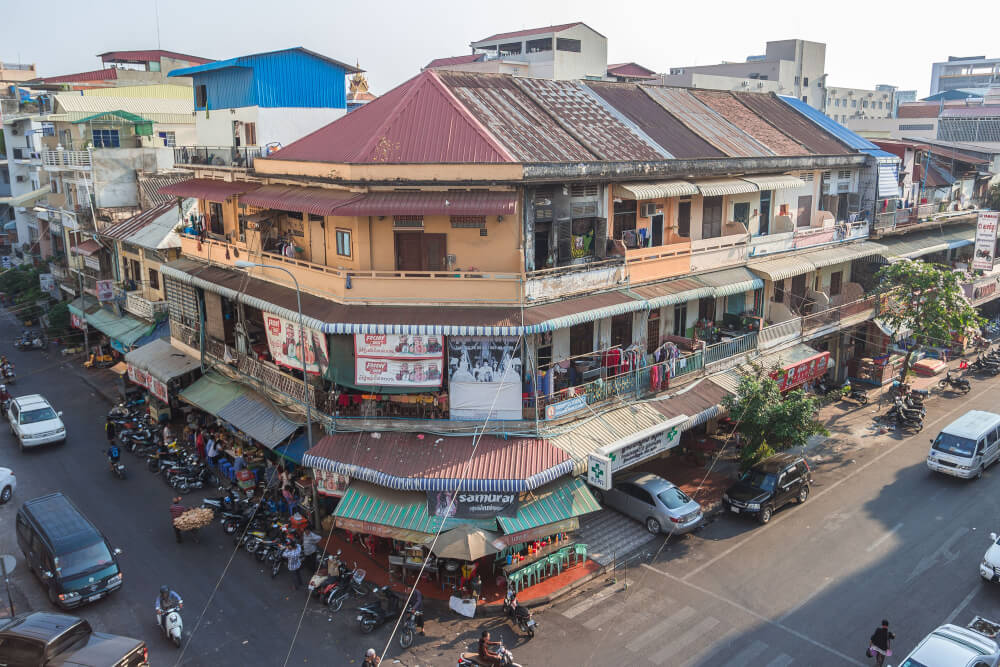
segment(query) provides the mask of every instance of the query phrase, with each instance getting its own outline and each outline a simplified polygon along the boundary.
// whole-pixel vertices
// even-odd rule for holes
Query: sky
[[[432,0],[317,1],[295,0],[134,0],[123,6],[121,0],[50,0],[44,3],[8,2],[0,13],[7,28],[0,43],[0,61],[35,62],[41,75],[56,75],[100,68],[98,52],[157,48],[157,6],[158,2],[160,48],[217,59],[299,45],[365,69],[373,92],[380,95],[411,77],[433,58],[470,53],[469,43],[499,32],[580,21],[608,37],[609,63],[634,61],[660,73],[674,67],[744,60],[748,55],[762,54],[767,40],[798,38],[826,43],[827,86],[869,88],[882,83],[917,90],[920,97],[928,94],[931,63],[952,55],[1000,57],[1000,44],[995,33],[1000,16],[1000,2],[975,0],[962,2],[960,16],[945,13],[946,4],[914,0],[907,3],[845,0],[838,2],[775,2],[646,0],[623,2],[524,0],[461,3]]]

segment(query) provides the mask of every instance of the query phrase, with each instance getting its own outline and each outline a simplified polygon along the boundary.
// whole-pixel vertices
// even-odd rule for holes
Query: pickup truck
[[[144,641],[92,631],[89,621],[64,614],[41,612],[18,614],[8,621],[0,621],[0,667],[148,667],[148,653]]]

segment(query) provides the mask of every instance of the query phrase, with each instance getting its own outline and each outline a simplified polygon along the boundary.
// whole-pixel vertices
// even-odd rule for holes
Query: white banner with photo
[[[292,369],[301,370],[304,353],[306,373],[321,374],[325,372],[329,362],[326,335],[309,328],[305,328],[305,342],[306,350],[302,350],[302,341],[298,324],[269,313],[263,313],[264,322],[269,349],[274,363]]]
[[[426,358],[443,359],[443,343],[444,337],[440,335],[386,334],[355,334],[355,356],[360,357],[389,358],[395,359]]]
[[[995,253],[998,230],[998,218],[1000,218],[1000,212],[992,211],[981,211],[978,215],[974,254],[971,265],[972,270],[990,271],[994,268],[995,260]]]
[[[519,338],[515,336],[493,337],[463,336],[448,336],[449,390],[449,409],[451,419],[461,420],[484,419],[516,420],[521,419],[522,409],[521,359],[518,344]]]
[[[439,388],[442,381],[442,361],[435,359],[393,359],[362,357],[355,357],[355,384],[387,387]]]

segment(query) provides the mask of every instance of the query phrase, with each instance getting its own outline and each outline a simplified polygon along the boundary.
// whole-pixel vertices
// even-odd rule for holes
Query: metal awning
[[[715,288],[695,277],[691,277],[638,286],[631,291],[644,299],[651,309],[682,303],[695,299],[712,296]]]
[[[126,353],[125,360],[129,365],[147,372],[161,382],[167,383],[174,378],[185,374],[199,367],[199,359],[184,352],[170,344],[166,339],[157,339],[149,343]]]
[[[591,309],[582,309],[576,312],[559,316],[530,325],[524,327],[524,333],[540,333],[569,327],[575,324],[593,321],[613,316],[646,309],[647,302],[633,297],[620,290],[600,294],[601,301],[610,300],[615,303]],[[563,311],[569,302],[535,306],[530,309],[532,316],[539,315],[548,310],[554,310]]]
[[[696,279],[707,284],[713,288],[713,296],[722,297],[763,288],[764,284],[763,280],[752,273],[744,267],[739,267],[703,274],[699,274]]]
[[[288,439],[295,432],[299,425],[285,417],[268,399],[252,391],[248,391],[218,410],[217,416],[241,431],[254,440],[269,448],[273,448]]]
[[[623,199],[638,200],[645,200],[694,195],[699,193],[698,188],[691,183],[679,180],[672,181],[644,182],[615,184],[614,195]]]
[[[89,239],[71,247],[71,253],[73,254],[85,256],[92,256],[104,248],[103,246],[95,240]]]
[[[801,178],[791,175],[783,175],[744,176],[740,178],[744,180],[756,185],[759,191],[806,187],[806,183]]]
[[[249,390],[241,384],[232,381],[215,371],[210,371],[179,393],[180,398],[214,416],[218,416],[218,411]]]
[[[746,267],[753,272],[773,281],[785,279],[815,270],[816,266],[803,255],[797,256],[785,256],[759,262],[749,263]]]
[[[522,503],[513,518],[497,517],[496,521],[507,534],[515,533],[581,516],[601,509],[582,478],[565,478],[548,485],[532,493],[532,498]]]
[[[605,412],[597,416],[579,420],[569,430],[551,437],[551,443],[568,453],[574,460],[573,475],[586,475],[588,456],[609,443],[625,439],[636,433],[661,424],[664,419],[664,415],[649,403],[635,403]]]
[[[877,196],[879,199],[896,198],[900,197],[900,190],[898,180],[898,165],[893,163],[885,163],[881,162],[877,165],[878,179],[878,192]]]
[[[182,197],[190,197],[218,202],[223,202],[232,197],[252,191],[258,188],[259,184],[240,181],[235,182],[211,179],[205,179],[195,178],[166,185],[159,188],[157,192],[163,195],[172,195]]]
[[[350,201],[337,208],[336,215],[342,216],[395,215],[513,215],[516,211],[517,193],[512,191],[471,190],[467,191],[405,192],[401,191],[389,192],[373,192]]]
[[[805,254],[804,257],[817,268],[821,268],[876,255],[884,255],[888,249],[879,243],[867,241],[863,242],[829,246]]]
[[[882,239],[878,243],[885,248],[884,256],[890,261],[897,261],[903,259],[910,259],[933,253],[974,243],[976,229],[976,225],[956,225],[956,226]]]
[[[151,331],[156,325],[128,316],[119,316],[101,308],[86,314],[86,319],[89,324],[103,333],[110,339],[117,341],[124,347],[130,347],[139,339]]]
[[[324,188],[277,185],[266,185],[240,196],[240,203],[262,208],[309,213],[316,215],[328,216],[333,214],[334,209],[354,199],[359,199],[362,195],[344,190],[336,190]]]
[[[757,192],[758,189],[756,185],[744,179],[732,178],[734,179],[723,179],[696,181],[694,183],[698,188],[699,192],[704,196],[718,196]]]

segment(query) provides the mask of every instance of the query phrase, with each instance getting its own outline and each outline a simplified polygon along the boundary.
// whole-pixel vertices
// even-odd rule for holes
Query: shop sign
[[[319,495],[337,497],[343,497],[345,494],[350,481],[349,476],[334,472],[327,471],[319,469],[313,469],[317,484],[316,490]]]
[[[328,353],[326,336],[312,329],[306,328],[305,333],[306,350],[302,350],[302,337],[297,323],[269,313],[264,313],[263,316],[269,349],[274,362],[287,368],[301,370],[303,366],[302,359],[304,354],[306,372],[315,375],[322,374],[328,366]]]
[[[587,483],[590,485],[603,490],[609,490],[611,487],[611,480],[612,476],[611,467],[611,460],[609,457],[597,454],[588,454]]]
[[[449,491],[427,491],[428,513],[433,516],[449,518],[474,519],[501,517],[512,518],[516,516],[518,508],[518,492],[477,492],[453,490]]]
[[[830,356],[828,351],[793,365],[788,366],[779,371],[772,373],[771,377],[779,383],[779,390],[783,392],[803,384],[811,380],[821,377],[826,373]]]
[[[98,257],[90,256],[85,256],[83,259],[85,266],[92,269],[96,271],[101,271],[100,261]]]
[[[1000,212],[992,211],[982,211],[978,215],[975,243],[975,248],[971,266],[973,270],[991,271],[994,267],[998,224],[1000,220]]]
[[[550,420],[564,416],[583,409],[587,406],[586,399],[584,396],[578,396],[548,405],[545,409],[545,419]]]
[[[76,314],[71,312],[70,315],[70,321],[71,327],[82,330],[86,328],[87,324],[84,318]]]
[[[408,530],[386,525],[367,522],[349,518],[335,517],[335,526],[351,532],[389,538],[411,543],[422,544],[433,539],[433,535],[416,531]]]
[[[448,336],[449,410],[451,419],[468,420],[492,419],[519,420],[522,415],[521,361],[518,336],[481,337],[477,336]]]
[[[560,533],[567,533],[575,531],[579,529],[579,521],[576,517],[548,524],[515,533],[507,534],[503,535],[492,542],[493,546],[499,549],[514,545],[526,543],[552,535]]]
[[[605,490],[611,488],[611,480],[613,473],[659,455],[678,444],[681,433],[680,425],[689,419],[688,415],[678,415],[654,426],[635,433],[628,437],[599,449],[588,457],[588,483]]]
[[[438,335],[376,334],[355,334],[355,356],[381,358],[408,359],[413,358],[430,358],[443,359],[443,337]]]
[[[130,380],[136,384],[146,388],[155,396],[165,403],[168,402],[168,389],[165,383],[154,377],[147,371],[129,364],[127,372]]]
[[[98,280],[96,283],[96,295],[99,301],[104,302],[112,301],[114,298],[113,280]]]
[[[363,357],[355,357],[355,382],[360,385],[390,386],[397,387],[440,387],[442,379],[440,360],[429,359],[425,360],[411,360],[383,359]]]

